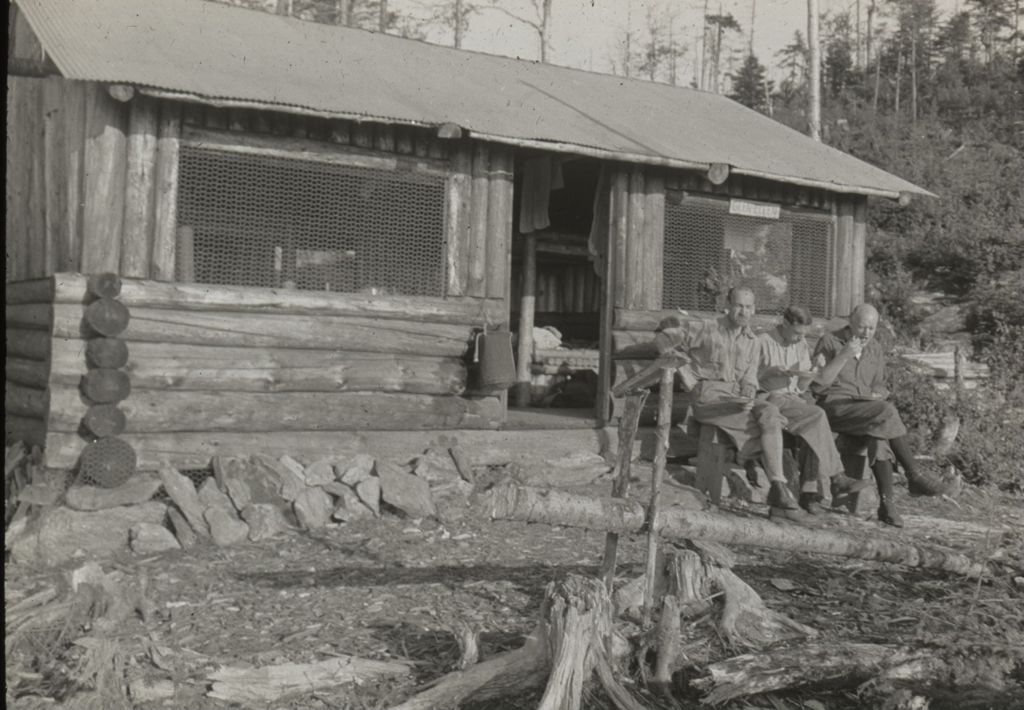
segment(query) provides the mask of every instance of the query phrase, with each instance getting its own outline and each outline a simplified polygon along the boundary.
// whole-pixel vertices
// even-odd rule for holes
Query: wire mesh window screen
[[[195,146],[182,146],[179,166],[177,279],[202,283],[324,291],[384,293],[443,297],[445,280],[445,176],[433,173],[401,172],[250,153],[240,153]]]
[[[780,314],[788,305],[804,305],[817,317],[832,316],[833,244],[831,221],[829,217],[782,211],[778,220],[729,214],[729,201],[688,196],[677,204],[666,203],[665,218],[662,307],[704,311],[716,310],[723,305],[725,293],[733,286],[748,286],[755,292],[758,312]]]

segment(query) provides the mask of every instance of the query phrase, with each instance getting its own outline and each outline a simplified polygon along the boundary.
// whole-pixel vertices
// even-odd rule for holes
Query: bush
[[[1024,493],[1024,440],[1021,436],[1024,414],[1006,407],[1004,398],[990,387],[956,393],[952,390],[939,390],[932,377],[921,373],[907,362],[893,357],[887,365],[891,401],[898,409],[910,432],[912,444],[917,452],[925,455],[932,446],[932,440],[948,418],[955,416],[960,420],[961,426],[954,448],[948,457],[968,483],[976,485],[993,485],[1009,493]]]

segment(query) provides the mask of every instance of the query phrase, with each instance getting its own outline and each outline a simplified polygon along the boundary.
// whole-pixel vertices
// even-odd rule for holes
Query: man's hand
[[[745,412],[750,412],[755,404],[755,399],[751,398],[741,403],[741,410]]]
[[[851,357],[858,358],[861,354],[865,343],[861,338],[854,336],[846,343],[840,353],[842,355],[848,358]]]

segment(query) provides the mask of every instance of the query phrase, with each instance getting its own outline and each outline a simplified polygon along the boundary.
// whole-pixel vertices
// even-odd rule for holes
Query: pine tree
[[[755,55],[750,53],[737,73],[729,75],[732,81],[732,92],[729,97],[755,110],[767,111],[769,97],[773,89],[773,82],[767,80],[765,67],[760,63]]]

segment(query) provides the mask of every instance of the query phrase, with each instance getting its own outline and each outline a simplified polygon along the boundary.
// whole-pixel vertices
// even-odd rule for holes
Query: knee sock
[[[889,445],[897,461],[903,469],[908,478],[914,477],[917,473],[916,463],[905,436],[889,439]]]
[[[893,500],[893,470],[891,462],[879,460],[873,465],[872,469],[877,485],[880,498],[890,502]]]

